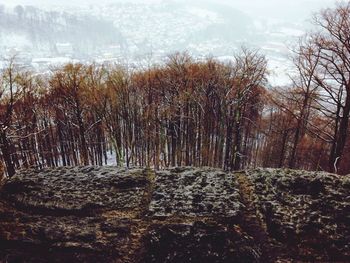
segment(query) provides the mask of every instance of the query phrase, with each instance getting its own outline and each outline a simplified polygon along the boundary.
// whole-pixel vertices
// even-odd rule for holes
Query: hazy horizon
[[[4,50],[14,49],[32,53],[28,58],[32,61],[37,58],[46,57],[52,58],[62,56],[62,52],[57,52],[57,45],[62,49],[61,43],[69,43],[70,49],[63,52],[71,58],[86,61],[104,61],[112,59],[127,58],[134,61],[146,54],[153,53],[158,58],[167,54],[179,51],[188,51],[196,56],[213,56],[223,58],[230,58],[238,47],[242,45],[259,49],[269,60],[269,66],[272,73],[270,79],[272,83],[285,83],[287,79],[286,71],[289,67],[288,50],[296,40],[310,29],[312,14],[318,12],[323,8],[332,7],[339,1],[331,0],[301,0],[289,1],[269,0],[265,1],[257,0],[234,1],[226,0],[196,0],[192,1],[178,0],[67,0],[0,0],[0,5],[5,5],[10,10],[17,5],[28,6],[34,6],[40,10],[57,11],[69,20],[61,24],[66,32],[61,32],[62,28],[55,26],[50,29],[41,23],[25,25],[0,24],[0,46]],[[83,27],[77,31],[77,25],[66,14],[83,18],[78,26]],[[129,3],[133,5],[113,6],[105,8],[107,4]],[[62,59],[56,59],[52,61],[62,61]],[[117,51],[116,46],[121,47]]]
[[[295,16],[296,19],[305,18],[310,14],[316,12],[322,8],[334,6],[334,4],[342,1],[330,0],[306,0],[283,1],[282,5],[280,0],[267,0],[263,1],[259,0],[232,1],[228,0],[219,0],[215,1],[211,0],[195,0],[190,3],[198,3],[196,4],[211,2],[209,3],[223,4],[231,6],[249,14],[260,14],[263,16],[267,14],[273,17],[283,18],[287,19]],[[188,1],[182,0],[97,0],[49,0],[51,1],[43,0],[1,0],[0,4],[12,6],[17,5],[31,5],[44,7],[63,6],[78,6],[95,5],[99,6],[108,4],[119,3],[148,3],[146,4],[155,3],[169,2],[182,3],[188,3]]]

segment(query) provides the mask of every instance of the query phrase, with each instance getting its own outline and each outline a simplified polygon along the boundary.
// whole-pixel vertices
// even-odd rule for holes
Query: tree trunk
[[[342,161],[342,157],[348,134],[349,119],[350,111],[350,94],[349,94],[346,99],[344,108],[343,109],[343,115],[340,120],[339,129],[338,135],[336,139],[335,154],[331,160],[331,165],[333,162],[332,172],[337,172],[339,168]],[[348,89],[350,92],[350,87]]]
[[[14,176],[16,172],[15,171],[15,167],[13,162],[11,156],[10,144],[5,133],[4,132],[0,134],[1,145],[1,149],[3,157],[7,170],[8,175],[10,178]]]

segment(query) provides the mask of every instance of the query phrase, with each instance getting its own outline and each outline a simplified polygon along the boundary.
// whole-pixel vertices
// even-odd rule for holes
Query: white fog
[[[223,60],[229,60],[237,48],[244,46],[252,47],[259,50],[267,56],[271,73],[269,78],[272,84],[283,84],[287,82],[288,54],[295,41],[311,28],[311,15],[323,8],[335,6],[335,0],[284,1],[272,0],[263,1],[259,0],[233,1],[226,0],[214,1],[149,0],[145,1],[129,0],[62,0],[58,1],[36,0],[1,0],[3,18],[0,22],[0,55],[4,57],[16,53],[28,67],[39,71],[51,64],[58,64],[70,61],[96,62],[101,63],[127,61],[127,63],[141,63],[142,59],[151,57],[153,62],[160,62],[166,55],[179,51],[186,51],[195,57],[213,56]]]

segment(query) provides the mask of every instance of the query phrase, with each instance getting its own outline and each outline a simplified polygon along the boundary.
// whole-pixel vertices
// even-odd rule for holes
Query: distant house
[[[120,54],[122,51],[121,45],[117,44],[113,45],[111,45],[109,46],[109,50],[115,54]]]
[[[58,55],[63,56],[72,56],[73,54],[73,47],[71,43],[56,43],[56,48]]]

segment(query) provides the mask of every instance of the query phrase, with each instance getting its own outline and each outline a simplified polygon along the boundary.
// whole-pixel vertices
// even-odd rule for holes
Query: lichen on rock
[[[350,228],[350,177],[290,170],[257,169],[238,173],[229,173],[218,169],[181,167],[157,171],[149,169],[127,169],[115,167],[64,167],[48,169],[22,171],[5,183],[0,190],[0,261],[11,262],[124,262],[254,262],[297,261],[345,261],[349,258]]]
[[[153,217],[165,217],[178,216],[207,217],[205,216],[228,218],[232,217],[237,217],[241,209],[240,195],[238,191],[237,182],[233,174],[227,173],[216,169],[206,168],[197,169],[189,168],[176,168],[157,172],[156,171],[155,187],[150,205],[150,211]]]
[[[350,176],[340,176],[323,172],[316,172],[298,171],[286,169],[257,169],[247,171],[248,176],[255,188],[255,204],[258,211],[264,218],[268,233],[271,237],[281,242],[289,249],[294,250],[295,258],[302,261],[347,261],[350,257],[350,188],[348,184]]]

